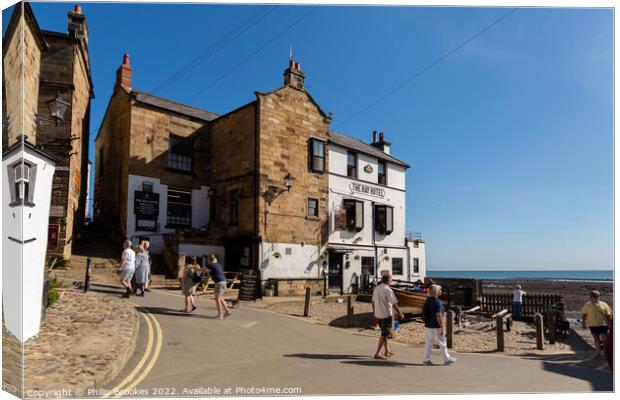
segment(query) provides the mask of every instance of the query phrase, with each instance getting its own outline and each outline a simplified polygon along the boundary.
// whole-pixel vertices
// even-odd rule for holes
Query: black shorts
[[[381,328],[381,336],[385,338],[391,339],[393,337],[392,332],[392,324],[393,318],[389,317],[384,319],[379,319],[379,325]]]

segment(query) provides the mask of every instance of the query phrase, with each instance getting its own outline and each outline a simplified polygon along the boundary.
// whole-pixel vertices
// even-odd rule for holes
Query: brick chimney
[[[117,70],[116,75],[115,90],[120,87],[123,87],[128,89],[132,89],[132,68],[130,62],[129,54],[125,53],[123,57],[123,61],[121,65]]]
[[[379,136],[377,141],[377,132],[373,130],[372,136],[372,140],[371,145],[382,151],[387,154],[390,154],[390,149],[391,143],[386,141],[385,141],[383,132],[379,132]]]
[[[68,12],[68,31],[70,36],[80,39],[84,39],[87,44],[88,42],[88,29],[85,17],[82,13],[81,6],[79,5],[75,5],[73,11]]]
[[[291,59],[289,62],[289,66],[284,72],[284,84],[292,87],[299,90],[304,90],[304,83],[305,77],[304,73],[300,69],[300,64]]]

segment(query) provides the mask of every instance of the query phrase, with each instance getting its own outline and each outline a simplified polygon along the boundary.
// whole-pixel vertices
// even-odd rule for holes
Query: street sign
[[[157,219],[159,212],[159,194],[157,193],[141,191],[135,191],[134,200],[134,213],[141,219]]]

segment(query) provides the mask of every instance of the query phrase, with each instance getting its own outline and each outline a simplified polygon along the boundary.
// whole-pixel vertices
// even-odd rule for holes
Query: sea
[[[440,269],[435,270],[430,267],[425,274],[429,277],[448,278],[466,278],[488,280],[519,279],[553,280],[562,281],[566,280],[571,281],[613,281],[613,270],[448,270]]]

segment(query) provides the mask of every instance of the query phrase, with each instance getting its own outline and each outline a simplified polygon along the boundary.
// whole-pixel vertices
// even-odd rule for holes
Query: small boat
[[[428,293],[420,292],[415,292],[396,288],[392,288],[395,295],[398,301],[398,305],[402,308],[406,307],[407,308],[413,307],[418,308],[422,308],[428,296]]]

